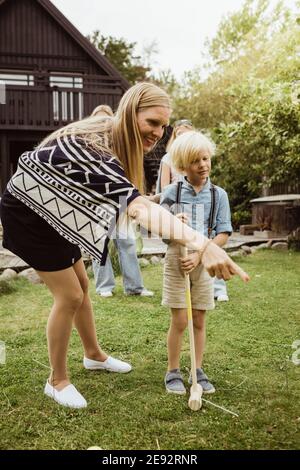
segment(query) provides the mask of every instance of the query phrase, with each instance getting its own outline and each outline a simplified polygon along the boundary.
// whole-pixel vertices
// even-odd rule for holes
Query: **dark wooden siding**
[[[284,202],[269,202],[253,203],[252,210],[252,224],[259,225],[266,230],[270,230],[277,234],[286,235],[290,233],[298,227],[300,226],[300,207],[297,203],[297,201],[288,201]]]
[[[96,75],[98,76],[83,75],[83,88],[57,87],[50,87],[49,84],[50,75],[46,74],[32,72],[31,74],[34,78],[35,86],[30,86],[10,85],[6,86],[6,103],[0,106],[0,126],[2,130],[30,130],[51,130],[64,125],[71,121],[75,121],[91,114],[94,108],[100,104],[108,104],[115,110],[122,95],[122,90],[120,81],[112,77]],[[53,94],[56,93],[56,111],[53,103]],[[78,100],[82,101],[81,107]],[[41,83],[37,83],[39,79]]]
[[[6,103],[0,105],[0,193],[2,192],[16,165],[18,153],[27,150],[29,145],[37,143],[50,132],[68,123],[89,115],[98,104],[108,104],[115,110],[122,95],[129,85],[117,71],[96,51],[55,7],[49,0],[0,0],[0,73],[6,81]],[[50,77],[52,73],[58,76],[80,76],[82,80],[82,87],[78,87],[75,82],[53,87]],[[26,82],[11,83],[7,77],[8,73],[14,76],[26,75],[31,78]]]
[[[266,188],[264,192],[263,196],[268,196],[284,194],[300,194],[300,181],[299,176],[296,180],[288,182],[289,183],[277,183],[273,184],[270,188]]]
[[[21,69],[27,68],[53,71],[60,70],[73,70],[73,72],[84,72],[88,74],[98,74],[105,75],[106,73],[99,65],[95,63],[83,49],[74,40],[36,1],[28,0],[7,0],[1,8],[0,23],[0,68],[4,68],[11,67]]]

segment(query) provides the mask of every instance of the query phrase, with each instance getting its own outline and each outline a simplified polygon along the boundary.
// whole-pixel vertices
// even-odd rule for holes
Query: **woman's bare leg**
[[[75,326],[80,336],[84,349],[85,356],[90,359],[101,361],[105,361],[108,356],[102,350],[98,343],[93,312],[88,289],[89,287],[89,281],[82,258],[79,261],[74,264],[73,269],[81,286],[83,294],[83,300],[74,317]]]
[[[54,303],[48,319],[47,330],[48,349],[51,371],[49,383],[58,390],[60,390],[70,383],[67,372],[67,350],[72,329],[73,320],[76,312],[83,302],[83,292],[77,276],[72,267],[64,270],[53,272],[44,272],[38,271],[38,274],[50,290],[54,298]]]

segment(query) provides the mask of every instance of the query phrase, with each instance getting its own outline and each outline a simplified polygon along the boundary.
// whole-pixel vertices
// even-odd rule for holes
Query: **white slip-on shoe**
[[[102,292],[99,294],[100,296],[105,298],[112,297],[113,295],[112,291],[106,291]]]
[[[86,369],[93,370],[106,370],[112,372],[123,373],[127,373],[131,371],[132,370],[132,366],[130,364],[120,360],[114,358],[110,356],[103,362],[94,360],[84,357],[83,362],[83,364]]]
[[[87,407],[87,403],[83,396],[80,394],[72,384],[68,385],[60,391],[56,390],[53,386],[50,385],[48,381],[47,382],[44,389],[44,393],[49,397],[53,399],[61,405],[73,408],[83,408]]]

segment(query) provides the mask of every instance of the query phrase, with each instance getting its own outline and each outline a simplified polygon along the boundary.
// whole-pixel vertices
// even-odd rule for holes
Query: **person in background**
[[[174,128],[170,125],[165,128],[163,137],[160,139],[152,150],[144,155],[144,161],[145,183],[145,192],[147,195],[151,195],[155,194],[156,190],[156,186],[159,168],[162,157],[166,154],[166,148],[171,136]]]
[[[173,126],[173,131],[166,147],[167,152],[161,160],[157,181],[156,188],[156,194],[160,194],[164,188],[166,186],[178,180],[182,175],[177,172],[172,165],[168,151],[174,141],[176,137],[188,131],[194,130],[194,128],[191,121],[186,119],[182,119],[175,122]]]
[[[120,235],[117,231],[113,239],[113,241],[117,250],[119,259],[119,263],[123,279],[124,291],[126,295],[138,295],[147,297],[151,297],[155,294],[144,287],[136,250],[136,238],[132,226],[128,221],[127,229]],[[105,298],[112,297],[115,286],[115,280],[114,273],[109,253],[108,252],[105,265],[101,266],[99,262],[94,259],[92,263],[95,281],[95,285],[97,294]],[[99,116],[109,118],[113,117],[113,112],[110,106],[106,105],[98,105],[90,116]]]
[[[109,105],[103,104],[102,105],[98,105],[93,111],[91,114],[91,117],[97,116],[107,118],[113,117],[114,114],[112,109]]]

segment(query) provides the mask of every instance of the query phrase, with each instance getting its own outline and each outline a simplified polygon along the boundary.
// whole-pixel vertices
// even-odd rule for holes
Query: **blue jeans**
[[[144,287],[136,251],[136,243],[134,238],[129,237],[125,238],[117,238],[113,240],[117,249],[118,253],[120,266],[123,278],[124,292],[127,294],[140,294]],[[96,291],[98,294],[113,290],[115,286],[115,282],[113,270],[110,258],[108,253],[106,264],[102,267],[97,261],[93,260],[93,267],[96,287]]]
[[[214,280],[214,298],[216,298],[220,295],[228,295],[227,292],[227,288],[226,283],[223,279],[219,279],[215,277]]]

